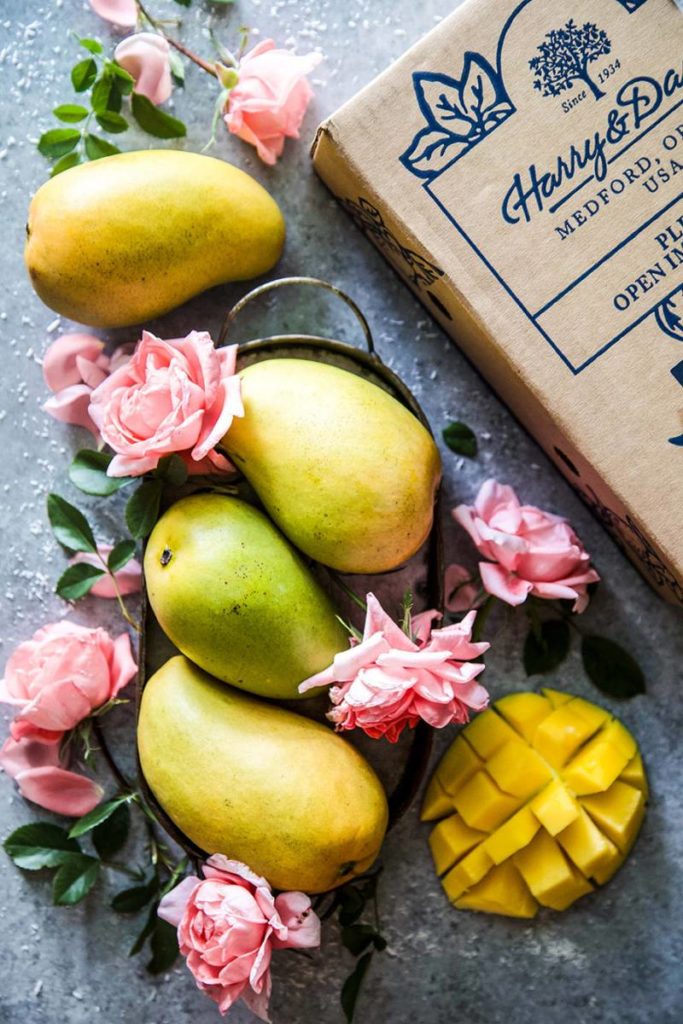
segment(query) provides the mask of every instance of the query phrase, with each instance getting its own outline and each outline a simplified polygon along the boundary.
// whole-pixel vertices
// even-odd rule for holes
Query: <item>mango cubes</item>
[[[523,692],[507,695],[471,722],[446,751],[428,787],[422,810],[423,821],[438,820],[428,840],[446,894],[456,907],[523,918],[534,917],[540,905],[563,911],[581,896],[609,880],[627,856],[642,824],[648,792],[644,767],[633,736],[609,712],[581,698],[546,689],[540,693]]]

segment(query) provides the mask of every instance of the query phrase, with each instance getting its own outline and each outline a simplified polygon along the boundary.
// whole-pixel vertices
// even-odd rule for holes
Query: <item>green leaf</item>
[[[108,496],[135,481],[135,477],[111,477],[107,475],[107,469],[114,456],[91,449],[82,449],[76,455],[69,469],[69,478],[74,485],[86,494],[101,496]]]
[[[527,676],[551,672],[565,660],[570,648],[570,627],[564,619],[549,619],[542,622],[538,628],[531,628],[525,640],[523,659],[525,669]]]
[[[91,160],[95,160],[117,154],[121,152],[119,148],[98,136],[89,133],[85,135],[85,147],[87,156]]]
[[[125,511],[126,524],[133,538],[138,539],[143,539],[150,533],[158,517],[163,484],[160,479],[154,479],[145,482],[137,489],[127,503]]]
[[[92,830],[92,839],[94,847],[101,859],[108,860],[124,846],[129,834],[131,817],[129,803],[121,803],[110,816]]]
[[[82,854],[78,856],[74,855],[65,863],[58,868],[53,880],[53,904],[63,906],[69,906],[80,902],[89,892],[99,877],[100,861],[96,858]]]
[[[365,909],[366,901],[365,896],[356,887],[348,886],[341,890],[339,901],[340,905],[339,916],[339,923],[343,926],[348,926],[353,924],[361,915]]]
[[[66,569],[57,582],[56,589],[56,594],[66,600],[77,600],[87,594],[92,588],[98,579],[105,575],[104,570],[85,563],[76,563]]]
[[[149,134],[157,138],[167,139],[184,137],[186,133],[186,127],[181,121],[155,106],[148,98],[137,93],[133,92],[131,102],[132,113],[140,127]]]
[[[100,804],[87,814],[83,816],[74,824],[69,833],[69,838],[76,838],[90,831],[108,819],[119,806],[130,801],[130,795],[123,795],[106,802]]]
[[[184,85],[185,81],[185,66],[178,52],[172,49],[171,48],[168,55],[170,70],[173,78],[179,85]]]
[[[119,84],[119,88],[124,95],[128,95],[132,92],[135,82],[135,80],[125,69],[115,62],[107,62],[106,67],[107,71],[117,77]]]
[[[590,679],[600,691],[614,698],[626,699],[645,692],[646,687],[644,674],[635,659],[616,642],[596,635],[588,635],[583,637],[582,648],[582,659],[585,670]]]
[[[115,895],[110,906],[118,913],[135,913],[144,907],[158,894],[159,888],[158,878],[155,874],[147,883],[121,891]]]
[[[121,133],[127,131],[129,126],[125,118],[121,115],[112,111],[106,111],[96,114],[96,120],[102,129],[111,133]]]
[[[97,548],[92,530],[85,517],[80,511],[57,494],[51,493],[47,499],[47,508],[49,521],[53,532],[60,544],[72,551],[81,551],[96,552]]]
[[[81,133],[79,129],[69,128],[56,128],[43,133],[40,138],[37,147],[42,156],[53,159],[64,156],[75,148],[81,137]]]
[[[99,54],[103,53],[103,45],[98,40],[91,38],[79,38],[79,45],[94,54]]]
[[[109,570],[113,573],[117,572],[125,566],[133,556],[135,552],[136,544],[134,540],[127,539],[116,544],[109,554],[107,561]]]
[[[73,67],[71,73],[71,81],[76,92],[86,92],[93,84],[97,76],[97,64],[93,58],[89,57],[80,62]]]
[[[362,984],[373,956],[373,952],[371,951],[361,957],[357,962],[353,971],[346,980],[342,988],[340,1000],[347,1022],[351,1023],[353,1020],[356,1004],[360,990]]]
[[[358,956],[362,953],[371,945],[380,950],[386,949],[386,942],[383,938],[372,926],[365,924],[355,924],[342,928],[341,939],[343,946],[350,951],[354,956]]]
[[[63,104],[53,109],[53,114],[61,121],[69,123],[75,123],[84,119],[88,114],[88,109],[80,105],[72,104]]]
[[[173,455],[163,457],[159,462],[154,474],[157,477],[172,486],[181,486],[188,480],[188,470],[186,464],[178,454],[171,454]]]
[[[448,448],[457,454],[471,458],[473,458],[477,455],[478,447],[476,436],[469,426],[459,421],[453,421],[442,432],[443,438]]]
[[[93,88],[91,96],[91,105],[96,114],[104,115],[108,112],[119,113],[122,103],[122,90],[116,75],[105,72],[96,82]]]
[[[19,827],[6,838],[3,844],[4,849],[17,866],[26,870],[35,870],[58,867],[66,862],[75,855],[81,855],[80,845],[69,837],[66,829],[51,823],[38,821]]]
[[[150,943],[153,958],[147,963],[146,968],[153,975],[159,974],[169,969],[175,961],[179,952],[176,928],[158,917],[151,934]]]
[[[53,177],[77,165],[81,162],[80,154],[76,152],[72,152],[60,158],[53,166],[49,175]]]
[[[191,0],[175,0],[175,2],[181,6],[188,8],[189,8],[191,4]]]
[[[147,939],[152,933],[155,927],[157,919],[158,902],[154,902],[151,907],[147,918],[145,924],[136,939],[128,954],[129,956],[133,956],[139,953],[142,949]]]

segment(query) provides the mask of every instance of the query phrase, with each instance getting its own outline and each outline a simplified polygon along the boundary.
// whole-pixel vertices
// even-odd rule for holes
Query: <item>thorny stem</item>
[[[98,551],[97,556],[104,567],[111,580],[119,607],[122,615],[126,622],[133,628],[136,633],[141,634],[142,630],[140,625],[130,614],[124,601],[114,573],[110,570],[106,561]]]
[[[147,11],[143,3],[137,0],[137,5],[140,15],[155,29],[165,38],[168,43],[207,73],[214,77],[218,77],[215,65],[210,63],[167,34],[163,27],[162,23]]]

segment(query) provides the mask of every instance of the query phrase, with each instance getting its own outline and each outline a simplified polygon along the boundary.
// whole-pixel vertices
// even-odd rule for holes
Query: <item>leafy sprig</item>
[[[37,143],[40,154],[55,162],[50,173],[54,176],[83,162],[95,160],[121,152],[118,146],[92,129],[97,127],[108,135],[118,135],[128,131],[130,115],[144,131],[156,138],[168,139],[186,136],[186,127],[183,122],[155,106],[149,99],[134,92],[134,79],[124,68],[105,55],[103,44],[98,39],[77,37],[79,45],[88,52],[88,56],[78,61],[71,69],[71,83],[79,101],[61,104],[54,108],[53,113],[57,120],[70,127],[53,128],[43,133]],[[182,63],[176,60],[174,64],[174,75],[179,81],[183,74]]]
[[[347,1022],[352,1023],[362,984],[375,952],[381,952],[386,949],[387,943],[381,932],[377,894],[378,883],[382,868],[378,865],[370,872],[353,880],[331,893],[318,898],[314,907],[322,921],[337,916],[342,944],[355,959],[355,965],[342,986],[340,1000]],[[372,916],[372,923],[360,919]]]

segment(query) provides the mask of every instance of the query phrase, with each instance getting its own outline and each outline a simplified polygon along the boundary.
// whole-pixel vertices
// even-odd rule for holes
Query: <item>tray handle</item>
[[[225,344],[231,325],[246,306],[254,300],[270,292],[286,286],[303,286],[307,285],[324,289],[341,299],[352,311],[361,327],[368,352],[371,356],[376,357],[373,336],[366,318],[354,300],[342,290],[328,282],[315,278],[298,276],[278,279],[266,283],[251,290],[234,305],[227,314],[223,322],[218,342],[219,348]]]

